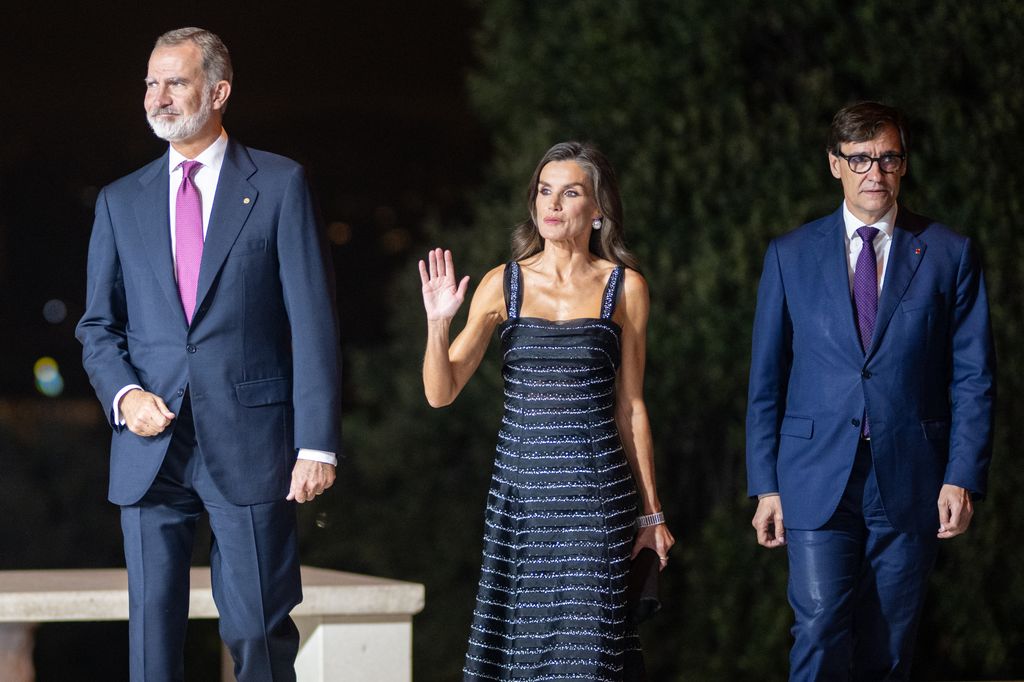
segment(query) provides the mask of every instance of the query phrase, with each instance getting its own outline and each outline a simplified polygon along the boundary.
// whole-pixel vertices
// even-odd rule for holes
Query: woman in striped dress
[[[451,403],[476,369],[496,328],[502,345],[505,405],[485,518],[483,562],[464,670],[464,680],[586,680],[590,682],[621,682],[644,679],[639,642],[626,617],[625,586],[631,557],[647,546],[656,552],[664,569],[674,540],[665,525],[655,485],[651,433],[642,393],[649,300],[646,283],[624,245],[621,203],[614,173],[606,158],[593,146],[570,142],[553,146],[539,162],[529,189],[530,219],[518,227],[513,239],[513,260],[486,273],[472,299],[465,329],[450,343],[450,322],[466,296],[469,277],[456,278],[451,251],[434,250],[419,264],[428,331],[423,377],[427,401],[437,408]]]

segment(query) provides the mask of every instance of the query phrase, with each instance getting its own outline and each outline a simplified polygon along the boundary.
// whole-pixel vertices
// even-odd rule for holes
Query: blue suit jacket
[[[303,168],[287,158],[247,148],[229,139],[220,174],[201,261],[196,308],[191,326],[187,324],[175,283],[170,243],[167,155],[104,188],[98,198],[89,251],[86,310],[76,330],[83,347],[83,363],[105,412],[109,414],[115,393],[128,384],[137,384],[161,397],[176,414],[187,388],[191,398],[197,440],[210,474],[226,498],[237,504],[252,504],[285,498],[297,447],[339,452],[340,364],[333,276]],[[174,428],[152,438],[142,438],[113,423],[109,499],[120,505],[134,504],[147,492],[161,465]]]
[[[899,531],[936,533],[938,526],[937,497],[942,483],[958,484],[978,496],[985,494],[993,424],[995,361],[983,275],[971,242],[942,225],[899,208],[872,341],[866,352],[860,346],[851,298],[842,209],[774,240],[767,250],[755,315],[747,417],[748,494],[780,492],[786,527],[814,530],[828,521],[839,503],[854,461],[863,414],[869,415],[875,473],[888,519]]]

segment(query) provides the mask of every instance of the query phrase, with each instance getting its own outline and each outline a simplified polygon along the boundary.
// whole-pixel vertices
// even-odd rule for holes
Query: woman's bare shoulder
[[[627,319],[646,320],[650,305],[648,284],[642,274],[635,270],[626,267],[621,285],[620,306],[624,315]]]
[[[504,291],[504,275],[506,264],[501,264],[488,271],[482,278],[473,296],[472,307],[478,309],[482,312],[491,312],[500,313],[503,318],[505,312]]]

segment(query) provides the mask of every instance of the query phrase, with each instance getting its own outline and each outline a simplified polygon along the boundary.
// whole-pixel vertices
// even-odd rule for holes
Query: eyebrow
[[[879,156],[879,158],[883,156],[900,155],[904,153],[902,150],[884,150]],[[852,152],[845,155],[849,156],[870,156],[872,155],[865,151],[859,152]]]
[[[565,185],[562,187],[565,188],[576,187],[585,188],[585,184],[577,182],[573,182]],[[538,180],[538,185],[540,185],[548,187],[552,187],[553,185],[549,183],[542,180]]]

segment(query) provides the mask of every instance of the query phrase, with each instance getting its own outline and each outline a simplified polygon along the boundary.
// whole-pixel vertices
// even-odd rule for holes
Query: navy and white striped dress
[[[637,510],[635,487],[614,420],[616,372],[619,366],[621,329],[612,319],[624,268],[613,269],[602,297],[600,317],[557,321],[519,316],[522,294],[520,265],[511,261],[504,270],[508,318],[499,328],[502,346],[505,405],[485,518],[483,562],[464,671],[464,680],[586,680],[590,682],[619,682],[643,679],[643,666],[637,634],[626,622],[625,589]]]

